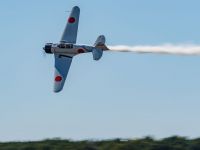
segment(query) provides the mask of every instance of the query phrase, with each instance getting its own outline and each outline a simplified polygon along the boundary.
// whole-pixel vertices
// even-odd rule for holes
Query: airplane
[[[100,35],[93,46],[84,45],[80,45],[76,44],[79,20],[80,13],[80,9],[78,6],[74,6],[76,7],[73,7],[70,15],[68,19],[67,20],[67,24],[64,30],[64,32],[61,38],[60,43],[55,44],[51,43],[47,43],[43,48],[44,52],[48,54],[54,54],[55,61],[54,86],[54,92],[56,93],[61,92],[63,88],[72,62],[73,57],[79,54],[91,52],[95,61],[100,60],[103,54],[103,51],[109,50],[105,44],[106,39],[104,35]]]

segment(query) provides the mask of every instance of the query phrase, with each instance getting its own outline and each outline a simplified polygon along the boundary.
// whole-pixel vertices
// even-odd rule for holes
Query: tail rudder
[[[94,47],[102,50],[109,50],[105,44],[106,40],[104,35],[100,35],[97,39],[94,45]]]

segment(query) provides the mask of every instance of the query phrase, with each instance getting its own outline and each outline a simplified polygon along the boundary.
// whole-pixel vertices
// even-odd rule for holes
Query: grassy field
[[[142,139],[131,139],[127,140],[115,139],[111,140],[95,141],[74,141],[58,139],[52,139],[40,141],[28,142],[12,142],[0,143],[0,150],[200,150],[200,138],[198,139],[186,139],[188,138],[173,136],[175,137],[171,137],[160,140],[155,140],[151,137],[147,137]]]

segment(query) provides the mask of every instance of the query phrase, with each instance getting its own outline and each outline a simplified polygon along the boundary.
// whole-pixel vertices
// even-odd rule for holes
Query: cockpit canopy
[[[73,44],[66,43],[65,43],[58,44],[58,47],[61,48],[72,49],[73,48]]]

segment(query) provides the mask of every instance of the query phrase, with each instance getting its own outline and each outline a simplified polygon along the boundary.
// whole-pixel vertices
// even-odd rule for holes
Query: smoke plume
[[[130,46],[124,45],[108,46],[108,47],[111,51],[128,52],[145,53],[155,53],[166,54],[183,55],[200,55],[200,45],[191,45],[193,44],[185,45],[177,45],[169,44],[166,44],[162,45],[154,45],[156,46],[150,45],[142,45]]]

